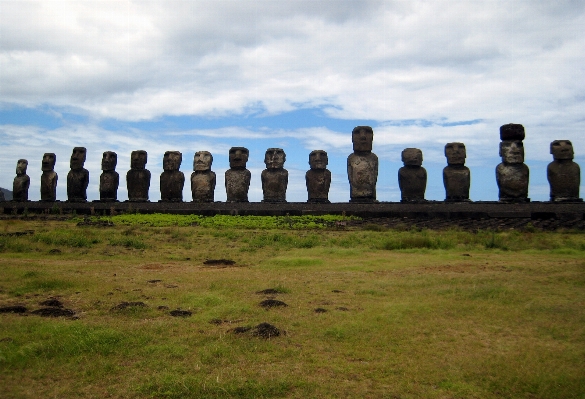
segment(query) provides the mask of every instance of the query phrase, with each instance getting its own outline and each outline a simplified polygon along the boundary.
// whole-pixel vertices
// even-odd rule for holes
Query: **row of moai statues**
[[[524,163],[523,141],[525,137],[524,127],[519,124],[507,124],[500,127],[500,155],[503,161],[495,168],[500,202],[528,202],[529,169]],[[350,202],[363,203],[376,203],[376,188],[378,173],[378,157],[372,152],[373,130],[370,126],[358,126],[352,132],[353,153],[347,158],[347,173],[350,186]],[[572,144],[569,140],[556,140],[551,143],[550,150],[554,160],[547,166],[547,175],[550,185],[550,199],[554,202],[579,202],[580,166],[573,161],[574,155]],[[466,152],[464,143],[455,142],[446,144],[445,153],[448,165],[442,170],[447,202],[470,202],[469,195],[471,177],[469,168],[465,166]],[[403,166],[397,171],[402,202],[420,202],[425,200],[427,173],[422,164],[423,160],[422,151],[416,148],[407,148],[402,151]],[[262,171],[261,178],[264,202],[276,203],[285,202],[288,183],[288,171],[283,167],[287,156],[281,148],[269,148],[265,154],[266,169]],[[248,202],[251,173],[246,167],[249,155],[248,149],[243,147],[232,147],[229,152],[230,169],[225,172],[225,185],[228,202]],[[331,172],[327,169],[328,157],[324,150],[314,150],[309,155],[310,170],[305,175],[308,198],[307,203],[329,203],[328,195],[331,182]],[[198,151],[194,156],[191,183],[192,198],[194,202],[213,202],[217,176],[211,169],[213,157],[209,151]],[[182,202],[185,178],[180,169],[183,155],[178,151],[166,151],[163,158],[163,172],[160,176],[160,193],[162,202]],[[151,174],[146,168],[147,152],[141,150],[131,153],[131,167],[126,176],[128,199],[133,202],[148,202]],[[89,173],[84,167],[87,152],[85,147],[75,147],[70,158],[70,170],[67,177],[67,195],[70,202],[87,202],[87,190],[89,182]],[[99,185],[100,201],[107,202],[116,201],[119,184],[119,175],[115,170],[117,163],[117,153],[105,151],[102,160],[102,172]],[[45,153],[42,160],[41,201],[55,201],[58,176],[54,169],[56,158],[55,153]],[[27,201],[30,178],[26,174],[28,161],[20,158],[17,165],[13,188],[13,201]]]

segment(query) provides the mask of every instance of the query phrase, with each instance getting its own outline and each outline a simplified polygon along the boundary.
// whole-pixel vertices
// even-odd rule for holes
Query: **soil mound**
[[[253,330],[252,335],[267,339],[274,337],[280,336],[281,332],[278,328],[268,323],[264,322],[256,326]]]
[[[112,311],[116,310],[120,310],[125,309],[131,307],[146,307],[146,304],[142,302],[121,302],[121,303],[115,306],[110,309]]]
[[[213,266],[230,266],[235,264],[236,262],[232,260],[226,259],[208,259],[203,262],[204,265]]]
[[[0,307],[0,313],[25,313],[27,312],[27,308],[23,306],[17,305],[16,306],[12,306]]]
[[[54,298],[50,298],[50,299],[40,302],[40,305],[45,306],[62,308],[63,306],[63,305],[59,300]]]
[[[174,317],[189,317],[192,315],[192,311],[182,310],[177,309],[170,312],[170,315]]]
[[[322,308],[317,308],[313,311],[316,313],[326,313],[327,311],[326,309]]]
[[[287,307],[288,305],[284,302],[277,300],[272,299],[268,299],[261,302],[260,301],[260,306],[261,306],[267,309],[269,308],[276,307]]]
[[[46,307],[48,308],[43,308],[30,312],[33,314],[38,315],[44,317],[71,317],[75,315],[74,311],[70,309],[66,309],[55,307]]]

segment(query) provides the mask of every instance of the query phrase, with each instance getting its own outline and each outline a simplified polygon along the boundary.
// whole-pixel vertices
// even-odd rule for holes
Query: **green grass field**
[[[0,398],[544,398],[585,398],[585,234],[581,232],[489,232],[386,230],[371,225],[350,229],[332,219],[200,219],[135,215],[100,219],[114,222],[114,226],[76,225],[78,221],[0,220],[0,307],[25,306],[27,313],[0,313]],[[76,314],[72,317],[45,317],[32,313],[53,297]],[[282,333],[267,339],[253,334],[260,323],[270,323]],[[264,308],[259,304],[268,299],[283,301],[287,306]],[[171,310],[191,311],[189,317],[172,317]],[[232,260],[234,264],[205,264],[205,260]],[[124,303],[143,302],[144,306],[119,306]],[[258,293],[269,288],[274,293]]]

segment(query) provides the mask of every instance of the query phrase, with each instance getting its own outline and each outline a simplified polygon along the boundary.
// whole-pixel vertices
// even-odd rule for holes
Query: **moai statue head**
[[[550,152],[553,156],[554,160],[572,160],[574,157],[574,152],[572,144],[570,140],[554,140],[550,145]]]
[[[207,151],[199,151],[195,153],[193,163],[193,170],[196,171],[203,172],[211,170],[212,163],[213,161],[213,157],[211,153]]]
[[[520,164],[524,163],[524,151],[523,142],[525,135],[524,127],[520,124],[511,124],[504,125],[500,127],[500,137],[501,139],[499,155],[500,155],[504,164]]]
[[[147,152],[143,150],[135,150],[137,151],[132,151],[131,156],[131,169],[140,170],[146,169],[145,168],[147,161]]]
[[[74,147],[70,160],[70,167],[72,170],[81,169],[84,167],[84,164],[86,160],[86,148],[84,147]]]
[[[181,152],[177,151],[166,151],[163,158],[163,167],[164,171],[178,171],[182,162],[182,156]]]
[[[16,170],[16,174],[19,176],[26,175],[28,165],[28,161],[25,159],[19,159],[17,162]]]
[[[117,165],[117,154],[111,151],[107,151],[103,153],[101,168],[104,171],[114,171]]]
[[[354,152],[372,152],[373,134],[373,129],[369,126],[358,126],[353,129],[352,134],[352,138],[353,148]]]
[[[53,171],[56,161],[56,155],[53,153],[46,153],[43,155],[42,164],[42,171]]]
[[[453,142],[445,144],[445,157],[446,155],[448,165],[464,165],[466,157],[466,149],[464,144],[459,142]]]
[[[320,150],[313,150],[309,155],[309,165],[312,170],[323,170],[327,168],[328,162],[328,156],[326,151]]]
[[[415,148],[407,148],[402,151],[402,160],[405,166],[421,166],[423,161],[422,150]]]
[[[242,147],[232,147],[229,151],[229,161],[231,169],[245,169],[249,156],[249,149]]]
[[[286,160],[286,155],[283,149],[277,148],[270,148],[266,150],[264,163],[265,162],[267,169],[282,169]]]

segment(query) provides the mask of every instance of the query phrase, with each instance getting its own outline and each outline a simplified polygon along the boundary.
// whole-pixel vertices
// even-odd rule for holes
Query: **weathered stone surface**
[[[347,168],[348,178],[350,185],[350,202],[376,202],[376,187],[378,172],[378,157],[372,152],[373,134],[373,129],[368,126],[357,126],[352,132],[353,153],[348,156],[347,163]]]
[[[248,202],[248,195],[251,178],[251,172],[245,168],[249,157],[249,149],[242,147],[232,147],[229,151],[229,155],[230,169],[225,172],[225,185],[227,197],[227,202]]]
[[[28,193],[30,185],[30,177],[26,174],[27,170],[28,162],[26,159],[19,159],[17,163],[16,172],[16,176],[13,181],[13,201],[17,201],[21,202],[28,201]]]
[[[500,144],[500,155],[503,161],[496,168],[496,179],[499,190],[499,200],[502,202],[526,202],[531,200],[528,197],[529,169],[524,163],[524,149],[522,140],[524,137],[524,128],[518,124],[503,125],[500,129],[500,136],[504,139]]]
[[[314,150],[309,155],[310,170],[306,172],[305,177],[309,203],[330,203],[328,197],[331,181],[331,172],[326,168],[328,164],[328,156],[326,152],[322,150]]]
[[[446,201],[458,202],[463,201],[469,201],[470,179],[470,172],[469,168],[465,166],[466,150],[464,143],[454,142],[446,144],[445,149],[445,155],[447,159],[448,166],[443,169],[443,180],[446,193]]]
[[[404,166],[399,169],[398,176],[398,180],[401,193],[401,202],[425,201],[424,197],[426,189],[427,177],[427,171],[421,166],[423,159],[421,150],[416,148],[407,148],[402,151],[402,159]]]
[[[265,154],[265,159],[266,169],[262,171],[261,177],[263,193],[264,198],[262,202],[286,202],[286,192],[288,184],[288,171],[283,168],[286,158],[285,152],[279,148],[268,148]]]
[[[192,198],[194,202],[214,202],[214,192],[216,184],[216,174],[210,170],[213,161],[213,157],[211,153],[207,151],[200,151],[195,153],[194,157],[193,166],[194,171],[191,175],[191,184]]]
[[[547,166],[547,176],[550,186],[550,200],[556,202],[581,202],[583,198],[579,198],[580,180],[580,168],[578,164],[573,161],[574,156],[574,152],[572,144],[570,140],[554,140],[550,146],[550,152],[553,156],[554,161]]]
[[[41,193],[41,201],[56,201],[56,189],[58,180],[58,176],[56,172],[54,172],[54,168],[56,160],[56,155],[53,153],[46,153],[43,155],[42,166],[41,185],[40,189]]]
[[[117,163],[117,155],[115,152],[107,151],[103,153],[101,169],[103,171],[100,177],[100,182],[99,189],[101,201],[108,202],[117,201],[117,192],[119,185],[119,175],[115,170]]]
[[[137,150],[131,152],[131,169],[127,172],[126,177],[128,196],[128,200],[132,202],[147,202],[149,199],[149,190],[151,178],[151,172],[145,168],[147,161],[147,152],[143,150]]]
[[[87,202],[87,188],[89,184],[89,171],[83,168],[86,158],[87,151],[85,147],[74,147],[70,160],[70,170],[67,177],[67,189],[68,201],[73,202]]]
[[[182,202],[183,198],[183,191],[185,179],[183,172],[178,171],[182,162],[182,154],[178,151],[168,151],[164,153],[163,162],[163,172],[160,176],[160,184],[161,202]]]

